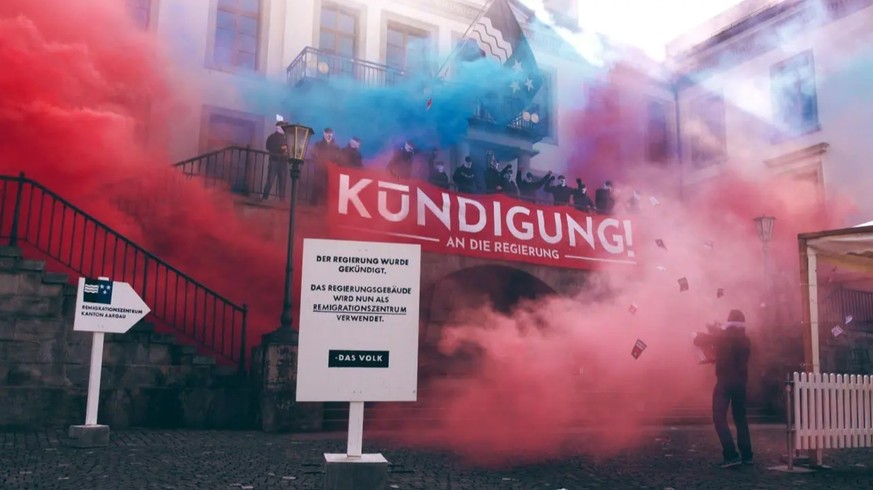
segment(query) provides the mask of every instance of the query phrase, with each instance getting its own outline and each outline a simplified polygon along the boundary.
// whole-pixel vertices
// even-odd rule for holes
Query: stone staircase
[[[41,428],[83,423],[91,347],[91,333],[73,332],[72,323],[77,289],[66,274],[47,271],[45,262],[25,259],[18,248],[0,246],[0,399],[4,402],[0,412],[0,428]],[[141,322],[126,334],[107,334],[104,353],[98,422],[114,427],[197,428],[251,428],[255,423],[256,399],[247,376],[239,373],[236,366],[217,366],[214,358],[198,355],[194,346],[179,344],[174,336],[156,332],[153,324]]]

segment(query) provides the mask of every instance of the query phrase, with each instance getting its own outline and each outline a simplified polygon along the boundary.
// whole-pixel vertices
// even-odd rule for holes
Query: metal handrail
[[[242,372],[246,367],[247,307],[233,302],[174,267],[44,186],[21,173],[18,177],[0,174],[0,240],[6,239],[10,246],[26,245],[74,273],[91,277],[106,276],[122,282],[129,282],[151,309],[150,317],[182,337],[189,339],[221,361],[236,363]]]

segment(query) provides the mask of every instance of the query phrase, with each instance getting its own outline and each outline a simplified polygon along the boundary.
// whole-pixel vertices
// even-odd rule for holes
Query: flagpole
[[[496,0],[488,0],[472,22],[462,36],[462,41],[465,40],[472,29],[475,25],[482,17]],[[456,57],[459,47],[457,44],[450,53],[450,54],[437,73],[437,78],[441,78],[443,71],[450,62]]]

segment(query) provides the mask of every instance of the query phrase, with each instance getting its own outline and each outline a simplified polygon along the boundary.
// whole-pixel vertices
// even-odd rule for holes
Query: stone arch
[[[515,306],[526,300],[536,300],[560,293],[540,278],[526,270],[499,264],[485,263],[455,270],[424,286],[421,299],[420,328],[420,377],[448,374],[455,369],[463,369],[464,359],[449,359],[439,353],[438,344],[443,326],[462,319],[471,312],[483,306],[489,307],[498,312],[510,313]]]

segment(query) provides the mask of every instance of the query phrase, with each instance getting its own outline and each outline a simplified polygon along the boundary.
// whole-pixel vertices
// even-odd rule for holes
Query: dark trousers
[[[268,199],[274,183],[277,185],[277,191],[280,198],[284,199],[286,178],[287,162],[282,160],[276,160],[270,159],[268,166],[268,174],[266,183],[262,195],[263,199]]]
[[[714,425],[723,449],[723,458],[728,459],[736,458],[738,454],[727,421],[727,412],[730,405],[737,432],[737,446],[743,459],[751,460],[753,455],[751,445],[750,434],[746,417],[746,384],[729,385],[722,383],[717,383],[713,393],[712,414]]]

